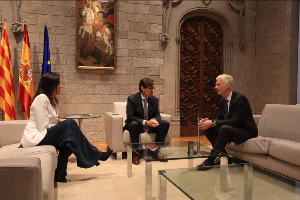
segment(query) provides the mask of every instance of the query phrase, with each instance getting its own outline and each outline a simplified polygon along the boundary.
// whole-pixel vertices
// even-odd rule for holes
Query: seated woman
[[[51,72],[49,72],[42,75],[30,109],[30,118],[24,131],[21,141],[21,146],[25,148],[28,147],[43,145],[52,145],[59,151],[57,168],[55,172],[55,180],[58,182],[66,182],[68,157],[73,153],[77,158],[77,166],[83,168],[89,168],[95,165],[98,166],[99,164],[98,160],[105,161],[110,157],[112,151],[107,146],[107,152],[101,152],[89,142],[79,128],[76,122],[72,119],[63,120],[58,118],[57,109],[58,101],[55,95],[59,95],[62,87],[59,74]]]

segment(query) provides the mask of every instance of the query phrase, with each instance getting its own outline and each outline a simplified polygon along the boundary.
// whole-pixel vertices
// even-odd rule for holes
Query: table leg
[[[145,168],[146,166],[145,175],[145,194],[146,200],[151,200],[152,198],[152,162],[147,162],[146,160]]]
[[[158,175],[158,200],[166,200],[167,186],[167,179],[159,173],[158,172],[159,177]]]
[[[253,188],[253,166],[252,164],[248,165],[246,165],[248,164],[244,165],[244,200],[252,200]]]
[[[300,183],[299,182],[295,182],[295,200],[300,200]]]
[[[228,158],[226,155],[225,157],[221,157],[220,164],[220,191],[222,192],[226,192],[228,188],[228,183],[230,183],[230,180],[228,166]]]
[[[188,144],[188,157],[192,157],[190,158],[188,160],[188,168],[190,171],[193,167],[193,159],[192,159],[194,152],[193,148],[194,150],[194,143],[193,141],[189,141]]]
[[[127,175],[128,177],[132,177],[132,148],[128,146],[127,147]]]
[[[198,132],[197,131],[198,135],[197,148],[197,153],[200,153],[200,130],[201,129],[197,128]],[[201,121],[200,120],[200,116],[197,116],[197,122]]]
[[[81,131],[81,127],[82,119],[81,118],[78,119],[79,123],[79,127]]]

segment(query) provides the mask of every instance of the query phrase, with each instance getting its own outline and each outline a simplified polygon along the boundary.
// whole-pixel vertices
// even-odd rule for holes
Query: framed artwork
[[[114,70],[116,65],[116,42],[117,26],[116,24],[117,4],[116,0],[108,0],[104,1],[96,0],[77,0],[76,5],[76,60],[77,68],[84,69],[101,69]]]

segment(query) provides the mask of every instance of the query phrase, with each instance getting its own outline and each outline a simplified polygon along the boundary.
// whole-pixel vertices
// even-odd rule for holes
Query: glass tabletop
[[[63,115],[59,116],[59,118],[64,119],[83,119],[98,118],[102,116],[99,114],[70,114],[68,115]]]
[[[144,144],[138,143],[132,143],[128,144],[129,147],[138,154],[142,158],[146,161],[153,161],[174,160],[180,159],[199,158],[207,158],[210,154],[210,153],[213,149],[209,147],[201,145],[200,146],[200,150],[196,151],[197,147],[197,143],[192,141],[181,141],[177,142],[173,142],[155,143],[148,143]],[[220,151],[218,157],[226,156],[228,155],[221,152]]]
[[[165,178],[184,194],[184,195],[190,199],[201,200],[203,199],[208,200],[226,199],[235,200],[249,199],[262,200],[295,200],[300,198],[300,187],[299,182],[261,168],[256,166],[253,166],[251,174],[252,179],[246,179],[245,172],[246,174],[245,166],[252,166],[252,164],[246,163],[241,164],[234,164],[226,166],[215,166],[205,171],[198,171],[194,168],[192,169],[177,169],[159,170],[159,174]],[[220,183],[222,176],[220,172],[222,167],[227,167],[223,174],[227,185],[225,190],[221,190],[222,186]],[[245,194],[246,190],[252,191]],[[167,196],[171,195],[167,191]]]

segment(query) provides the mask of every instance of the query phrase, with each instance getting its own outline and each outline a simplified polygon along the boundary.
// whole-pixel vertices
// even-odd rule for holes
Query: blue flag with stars
[[[42,71],[41,75],[42,75],[47,72],[51,72],[50,54],[49,44],[49,40],[47,27],[45,24],[44,37],[44,52],[43,56]]]

